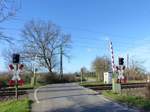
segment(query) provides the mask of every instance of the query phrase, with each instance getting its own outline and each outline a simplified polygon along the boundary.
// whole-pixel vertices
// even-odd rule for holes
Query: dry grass
[[[132,96],[145,97],[143,98],[147,97],[145,95],[146,88],[133,88],[131,89],[122,89],[121,93],[124,94],[131,96]]]
[[[150,82],[149,84],[148,82],[147,87],[143,88],[138,88],[126,89],[122,89],[121,93],[124,94],[132,96],[136,96],[141,97],[148,99],[150,99]]]
[[[106,91],[102,93],[104,94],[102,95],[106,95],[104,96],[111,98],[113,100],[117,101],[118,102],[125,103],[130,106],[134,106],[139,108],[143,112],[146,110],[148,112],[149,112],[150,108],[150,100],[148,99],[147,99],[140,97],[132,95],[128,95],[124,94],[113,93],[112,91]]]

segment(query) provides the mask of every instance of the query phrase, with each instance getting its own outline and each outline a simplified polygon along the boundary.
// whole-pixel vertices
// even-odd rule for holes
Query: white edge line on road
[[[35,88],[34,94],[34,98],[36,102],[36,103],[40,103],[40,101],[38,99],[37,94],[38,90],[42,88],[48,86],[46,85],[47,86],[42,86],[36,89]]]

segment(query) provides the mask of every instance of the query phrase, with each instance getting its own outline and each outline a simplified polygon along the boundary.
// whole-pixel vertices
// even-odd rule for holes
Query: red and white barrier
[[[113,46],[111,40],[110,42],[110,49],[111,55],[111,59],[112,71],[115,72],[115,68],[114,57]]]

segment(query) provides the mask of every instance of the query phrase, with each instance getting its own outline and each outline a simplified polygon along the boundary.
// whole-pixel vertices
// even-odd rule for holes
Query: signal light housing
[[[18,54],[13,54],[12,58],[12,62],[16,64],[20,62],[20,55]]]
[[[119,65],[124,65],[124,58],[119,58]]]

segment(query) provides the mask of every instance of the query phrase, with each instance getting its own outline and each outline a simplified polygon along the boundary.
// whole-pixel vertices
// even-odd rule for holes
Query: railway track
[[[0,97],[7,96],[15,96],[15,88],[13,87],[11,88],[1,88],[0,91]],[[28,87],[24,88],[18,88],[18,95],[22,95],[27,94],[28,91],[33,89],[33,87]]]
[[[98,85],[87,85],[83,86],[94,90],[111,90],[112,88],[112,84],[102,84]],[[147,83],[143,82],[145,83],[129,83],[121,84],[121,89],[125,89],[136,88],[142,88],[147,86]]]

